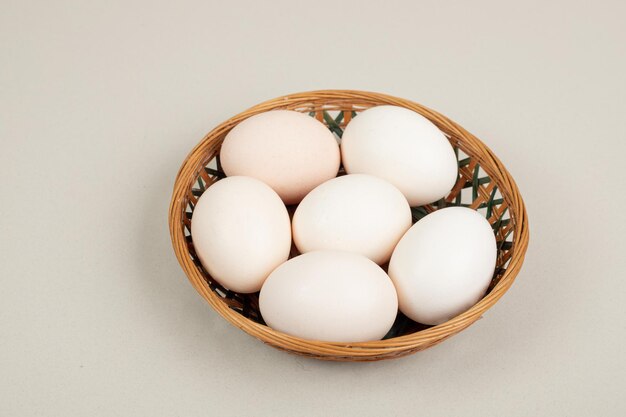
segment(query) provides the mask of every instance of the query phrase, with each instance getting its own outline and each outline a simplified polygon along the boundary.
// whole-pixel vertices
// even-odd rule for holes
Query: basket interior
[[[497,241],[498,253],[495,272],[486,294],[496,286],[508,266],[512,253],[514,238],[514,219],[511,219],[506,200],[501,194],[497,184],[490,178],[489,167],[482,167],[477,159],[468,154],[462,142],[444,130],[457,156],[459,168],[459,176],[455,186],[447,196],[436,203],[417,207],[411,207],[414,223],[429,213],[444,207],[461,206],[472,208],[484,215],[492,226]],[[186,194],[184,203],[185,213],[181,226],[185,237],[189,255],[209,286],[230,309],[255,322],[265,325],[258,307],[258,293],[248,294],[236,293],[226,289],[214,280],[202,266],[194,250],[191,234],[191,219],[196,201],[210,185],[226,176],[222,170],[219,158],[219,146],[213,153],[207,156],[192,186]],[[352,118],[357,117],[359,112],[376,104],[367,102],[361,104],[337,102],[323,105],[317,105],[313,103],[289,105],[274,108],[283,108],[306,113],[324,123],[340,142],[343,130]],[[412,321],[399,312],[395,323],[384,339],[406,335],[431,327]],[[290,258],[300,254],[293,244]],[[288,210],[291,216],[296,206],[288,206]],[[220,144],[227,132],[223,132],[218,139]],[[342,166],[338,175],[345,174]],[[387,265],[382,265],[383,269],[387,270]]]

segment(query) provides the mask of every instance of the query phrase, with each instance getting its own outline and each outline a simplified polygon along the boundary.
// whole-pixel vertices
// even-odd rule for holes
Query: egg
[[[390,261],[388,272],[397,290],[400,310],[411,319],[424,324],[435,325],[442,323],[467,310],[483,297],[494,274],[497,252],[496,240],[490,224],[480,213],[466,207],[451,207],[438,210],[426,216],[413,225],[400,241],[394,251]]]
[[[269,186],[257,179],[241,176],[236,176],[223,179],[209,187],[201,196],[195,206],[191,221],[191,235],[195,251],[203,266],[215,280],[228,289],[242,293],[249,293],[259,291],[266,277],[279,265],[288,259],[291,245],[291,232],[289,216],[285,206],[279,197]]]
[[[303,253],[318,250],[343,250],[362,254],[378,264],[382,264],[388,261],[395,246],[405,232],[411,227],[412,221],[411,211],[407,201],[399,190],[386,181],[370,175],[354,174],[334,178],[318,186],[305,197],[295,211],[292,227],[294,242],[299,251]]]
[[[296,204],[310,191],[323,182],[337,175],[340,163],[340,151],[335,137],[324,124],[309,116],[296,111],[284,110],[275,110],[255,115],[237,124],[226,136],[220,152],[221,164],[227,176],[241,175],[254,177],[266,183],[276,191],[286,204]]]
[[[388,181],[394,185],[405,195],[411,206],[418,206],[434,202],[447,195],[453,187],[457,179],[458,171],[457,160],[453,149],[446,137],[434,124],[420,114],[402,107],[385,105],[371,108],[364,111],[352,120],[347,126],[342,136],[341,151],[343,163],[347,173],[361,173],[375,175]]]
[[[397,296],[392,282],[383,270],[372,261],[361,255],[343,251],[314,251],[292,258],[272,272],[265,282],[260,292],[259,305],[263,319],[271,328],[301,338],[333,342],[361,342],[381,339],[390,330],[397,314]]]

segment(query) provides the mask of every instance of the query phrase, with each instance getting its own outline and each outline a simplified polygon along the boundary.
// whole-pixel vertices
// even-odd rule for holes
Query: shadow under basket
[[[414,102],[378,93],[340,90],[326,90],[294,94],[267,101],[227,120],[208,133],[186,158],[176,178],[169,213],[169,227],[175,254],[193,286],[221,316],[247,333],[274,347],[288,352],[326,360],[345,361],[371,361],[401,357],[434,346],[471,325],[503,295],[512,284],[523,263],[529,237],[527,216],[522,198],[513,179],[499,160],[480,140],[446,117]],[[452,206],[465,206],[476,210],[484,215],[492,226],[497,240],[498,252],[495,272],[486,295],[467,311],[440,325],[426,326],[413,322],[400,313],[391,330],[383,340],[357,343],[337,343],[306,340],[271,329],[264,324],[258,308],[258,294],[240,294],[224,289],[204,270],[195,253],[190,233],[191,218],[195,204],[202,192],[224,176],[219,160],[220,147],[227,133],[236,125],[245,119],[259,113],[277,109],[288,109],[308,114],[322,122],[339,138],[347,124],[363,110],[377,105],[393,105],[408,108],[426,117],[444,132],[456,152],[459,166],[458,181],[447,197],[430,205],[412,208],[414,223],[427,214],[440,208]],[[298,255],[295,249],[290,256]]]

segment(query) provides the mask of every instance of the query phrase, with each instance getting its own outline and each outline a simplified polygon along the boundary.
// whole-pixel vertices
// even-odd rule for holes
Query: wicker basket
[[[474,322],[502,296],[512,284],[522,265],[529,239],[527,216],[522,198],[513,179],[499,160],[480,140],[446,117],[414,102],[386,95],[361,91],[325,90],[283,96],[260,104],[222,123],[205,136],[184,161],[175,182],[169,213],[169,227],[175,254],[193,286],[222,317],[249,334],[272,346],[289,352],[325,360],[348,361],[371,361],[401,357],[435,345],[466,328]],[[492,225],[498,242],[498,254],[496,271],[486,296],[470,309],[445,323],[430,327],[414,323],[401,314],[385,339],[378,341],[348,344],[306,340],[273,330],[265,325],[258,311],[258,294],[237,294],[223,288],[210,277],[196,257],[190,234],[190,221],[195,203],[205,189],[224,175],[219,162],[219,150],[225,135],[238,123],[255,114],[275,109],[288,109],[308,113],[324,123],[340,137],[342,130],[358,112],[376,105],[397,105],[416,111],[430,120],[444,132],[457,153],[459,161],[459,179],[449,195],[435,204],[412,208],[415,221],[428,213],[445,206],[461,205],[473,208],[483,213]]]

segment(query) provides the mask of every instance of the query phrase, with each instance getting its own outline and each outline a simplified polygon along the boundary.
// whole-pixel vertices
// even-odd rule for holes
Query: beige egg
[[[340,151],[335,137],[320,121],[299,112],[286,110],[274,110],[253,116],[241,122],[230,131],[224,140],[220,153],[222,167],[228,176],[242,175],[256,178],[264,182],[274,189],[286,204],[297,204],[310,191],[318,185],[337,175],[340,163]]]
[[[336,342],[361,342],[381,339],[391,329],[397,314],[398,301],[395,289],[389,277],[379,266],[362,255],[341,251],[314,251],[294,258],[281,265],[267,278],[260,292],[259,305],[262,316],[271,328],[302,338]]]
[[[248,293],[259,291],[264,281],[273,269],[288,259],[291,245],[291,233],[289,216],[285,206],[279,197],[268,185],[254,178],[239,176],[233,176],[219,181],[207,189],[199,199],[194,209],[191,224],[191,234],[196,254],[205,268],[214,279],[226,288],[237,292]]]
[[[397,243],[412,224],[411,210],[407,201],[403,194],[387,181],[370,175],[354,174],[334,178],[322,184],[310,192],[301,202],[295,212],[292,226],[294,242],[301,253],[317,250],[343,250],[361,254],[381,265],[388,261]]]

